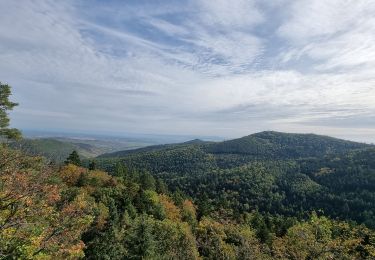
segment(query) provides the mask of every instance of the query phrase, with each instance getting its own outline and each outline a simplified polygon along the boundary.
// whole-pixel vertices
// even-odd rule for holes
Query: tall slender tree
[[[0,138],[13,139],[20,139],[21,137],[21,132],[17,129],[13,128],[9,128],[10,122],[10,120],[8,116],[8,112],[12,110],[14,107],[18,105],[18,104],[10,101],[9,98],[11,94],[11,87],[6,84],[2,84],[0,81]]]

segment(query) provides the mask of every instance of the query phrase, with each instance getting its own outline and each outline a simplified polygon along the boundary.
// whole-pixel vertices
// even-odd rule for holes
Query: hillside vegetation
[[[76,259],[80,258],[95,259],[264,259],[373,259],[375,255],[375,232],[365,227],[342,221],[333,220],[312,211],[305,220],[278,215],[262,214],[257,211],[248,211],[235,217],[229,215],[221,209],[204,211],[210,204],[197,204],[179,191],[171,192],[162,180],[145,171],[129,170],[118,163],[112,176],[103,171],[94,169],[90,170],[70,163],[62,167],[47,165],[41,157],[31,157],[0,145],[0,256],[4,259]],[[253,175],[259,183],[264,182],[268,175],[255,167]]]
[[[141,140],[126,138],[113,138],[109,137],[105,138],[96,137],[98,138],[86,137],[77,137],[79,138],[59,137],[37,138],[26,138],[11,143],[11,147],[21,150],[26,153],[32,155],[41,155],[53,162],[58,163],[62,163],[73,150],[76,150],[82,158],[93,158],[99,155],[110,152],[127,149],[134,149],[147,146],[152,144],[152,142],[147,140]]]
[[[54,162],[60,162],[64,161],[73,150],[77,150],[82,157],[87,158],[94,157],[100,154],[100,150],[93,146],[87,144],[79,143],[73,143],[65,142],[50,138],[41,138],[39,139],[24,139],[20,141],[11,143],[13,144],[10,145],[14,148],[19,149],[29,154],[34,155],[41,155],[49,159]]]
[[[291,158],[316,157],[320,157],[328,154],[339,153],[344,153],[350,150],[367,147],[367,145],[338,139],[326,136],[321,136],[313,134],[294,134],[266,131],[244,137],[237,139],[222,142],[206,146],[206,151],[212,153],[216,154],[220,153],[225,154],[237,154],[252,155],[258,158],[267,158],[271,157],[274,159],[282,158],[283,159]]]
[[[241,138],[217,143],[196,142],[151,147],[105,155],[98,158],[98,166],[113,173],[116,162],[135,169],[145,169],[165,181],[172,190],[180,191],[190,196],[200,205],[205,205],[205,212],[225,211],[227,215],[236,216],[255,209],[266,214],[276,214],[303,219],[314,209],[332,217],[364,223],[370,227],[375,227],[375,197],[374,180],[375,176],[374,155],[375,146],[310,134],[290,134],[275,132],[263,132]]]

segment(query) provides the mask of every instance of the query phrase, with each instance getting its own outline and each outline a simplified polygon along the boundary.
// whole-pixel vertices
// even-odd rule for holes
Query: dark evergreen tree
[[[124,174],[125,176],[125,170],[123,164],[121,162],[117,162],[119,163],[116,163],[115,168],[115,173],[114,173],[116,176],[125,177]]]
[[[141,215],[136,221],[132,228],[130,229],[126,239],[126,243],[128,250],[129,248],[128,254],[129,259],[151,259],[151,257],[157,257],[155,252],[156,248],[156,242],[154,239],[152,232],[152,220],[146,215]]]
[[[198,219],[200,219],[204,216],[208,216],[211,210],[211,207],[208,196],[205,192],[199,199],[198,202]]]
[[[81,166],[81,162],[78,152],[74,150],[68,157],[65,161],[64,163],[67,165],[68,164],[73,164],[77,166]]]
[[[0,138],[13,139],[19,139],[21,138],[21,134],[19,130],[18,129],[10,128],[9,127],[10,120],[8,116],[8,111],[10,111],[19,104],[12,102],[8,99],[11,94],[11,87],[6,84],[2,84],[0,81]]]
[[[148,172],[145,171],[140,174],[140,184],[141,184],[143,189],[148,190],[154,190],[156,189],[156,185],[154,177]]]
[[[175,192],[174,192],[172,197],[176,205],[181,206],[184,200],[185,200],[185,196],[180,189],[177,188]]]
[[[96,170],[97,167],[96,162],[94,159],[93,162],[92,160],[89,164],[89,170]]]
[[[168,189],[167,186],[163,180],[159,178],[157,178],[156,181],[156,189],[157,193],[162,194],[166,194],[168,193]]]

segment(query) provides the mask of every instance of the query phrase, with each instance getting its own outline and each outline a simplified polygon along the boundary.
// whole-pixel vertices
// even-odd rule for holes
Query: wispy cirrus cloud
[[[300,59],[305,55],[315,61],[313,68],[323,71],[337,69],[351,69],[356,66],[366,66],[373,65],[375,56],[375,48],[372,43],[375,39],[375,18],[373,14],[375,11],[375,4],[371,1],[323,1],[316,0],[312,1],[300,1],[296,2],[290,6],[289,11],[290,19],[279,27],[278,32],[279,36],[291,40],[290,51],[282,54],[285,61],[295,58]]]
[[[14,125],[25,128],[48,128],[51,124],[58,128],[78,130],[148,132],[183,134],[238,136],[261,130],[306,131],[360,139],[375,140],[375,124],[371,115],[375,112],[375,50],[372,44],[375,40],[375,4],[368,0],[350,1],[296,1],[282,0],[267,2],[255,0],[215,1],[192,0],[180,1],[111,1],[107,2],[93,1],[88,4],[84,1],[25,1],[0,2],[0,10],[8,10],[0,16],[0,79],[14,86],[15,97],[22,107],[14,112]]]

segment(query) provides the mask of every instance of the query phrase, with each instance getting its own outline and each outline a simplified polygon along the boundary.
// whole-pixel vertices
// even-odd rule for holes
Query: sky
[[[11,114],[12,125],[21,129],[36,129],[107,133],[130,133],[238,137],[265,130],[324,134],[357,141],[375,142],[375,1],[371,0],[187,0],[122,0],[96,1],[68,0],[64,1],[0,0],[0,81],[13,87],[12,99],[20,104]]]

